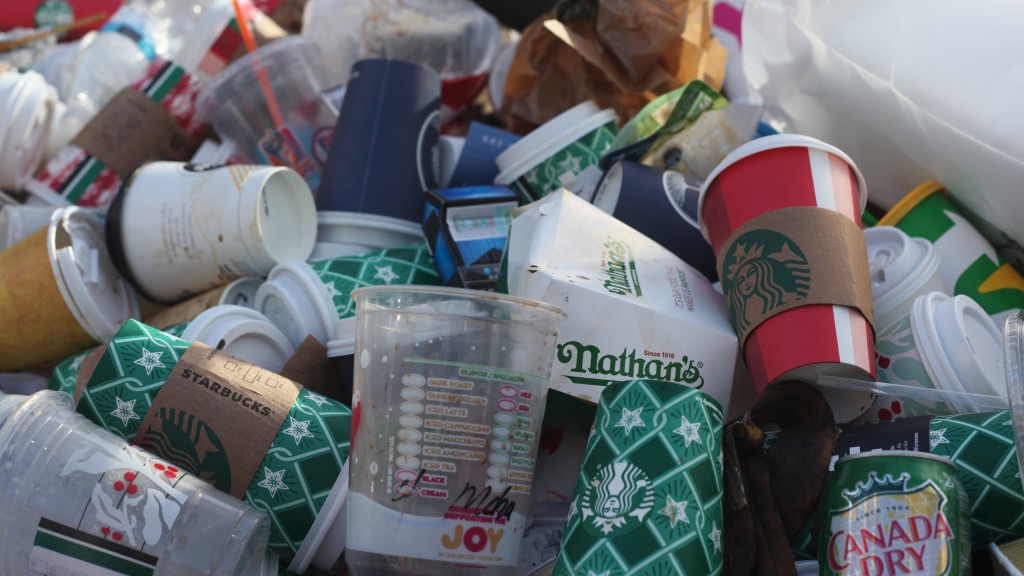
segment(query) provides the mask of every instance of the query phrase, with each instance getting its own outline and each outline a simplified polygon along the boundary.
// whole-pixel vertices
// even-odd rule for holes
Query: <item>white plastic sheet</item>
[[[962,205],[1024,243],[1024,38],[1020,26],[1024,19],[1024,3],[1012,1],[895,0],[879,1],[824,0],[747,0],[743,18],[743,60],[746,77],[763,98],[766,111],[782,122],[786,131],[809,134],[839,147],[852,157],[867,178],[870,200],[887,209],[918,184],[932,177],[942,182]]]

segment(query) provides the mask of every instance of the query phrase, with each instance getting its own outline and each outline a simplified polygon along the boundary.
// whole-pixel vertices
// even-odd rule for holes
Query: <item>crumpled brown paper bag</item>
[[[545,14],[524,31],[505,83],[503,105],[498,115],[510,130],[523,134],[584,100],[595,100],[601,108],[613,108],[624,123],[655,97],[697,78],[719,91],[724,78],[725,50],[711,34],[711,0],[602,0],[598,3],[589,0],[571,0],[556,7],[557,18]]]

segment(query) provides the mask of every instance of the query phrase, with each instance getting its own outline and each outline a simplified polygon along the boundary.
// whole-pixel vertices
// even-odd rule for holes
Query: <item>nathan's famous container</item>
[[[738,148],[728,155],[705,181],[698,210],[700,228],[716,253],[719,273],[733,323],[756,390],[761,391],[775,381],[789,379],[815,382],[820,374],[874,380],[873,320],[869,269],[860,216],[866,204],[867,190],[861,173],[845,153],[830,145],[800,134],[761,137]],[[825,391],[838,421],[847,421],[863,413],[872,399],[869,393]]]
[[[357,323],[353,407],[353,453],[346,560],[350,575],[518,575],[519,549],[525,527],[557,325],[565,315],[549,304],[488,292],[442,287],[401,287],[375,286],[354,290]]]
[[[48,361],[57,360],[111,338],[125,320],[140,315],[135,292],[116,271],[104,246],[102,227],[97,218],[79,208],[69,207],[53,212],[46,228],[38,230],[14,246],[0,253],[0,325],[6,328],[0,332],[0,371],[14,371]]]
[[[292,259],[305,259],[312,249],[316,234],[316,211],[308,186],[293,170],[280,167],[240,165],[210,167],[170,162],[154,162],[141,167],[129,178],[111,206],[107,219],[106,238],[115,264],[140,292],[155,302],[174,303],[245,276],[263,277],[279,262]]]
[[[923,239],[910,237],[896,227],[878,226],[864,230],[871,276],[871,286],[877,333],[910,312],[915,299],[919,296],[934,292],[950,294],[939,272],[941,258],[933,244]]]
[[[338,561],[343,548],[344,516],[340,514],[348,492],[347,460],[349,448],[351,410],[340,403],[309,391],[288,379],[203,344],[184,341],[132,320],[120,330],[103,352],[78,403],[78,412],[115,434],[210,482],[214,487],[248,503],[271,516],[270,549],[300,572],[310,565],[329,571]]]
[[[312,252],[307,261],[318,261],[347,256],[356,256],[384,249],[405,246],[423,241],[423,230],[417,223],[392,217],[364,213],[332,211],[317,211],[317,239]]]
[[[560,188],[566,188],[588,201],[592,198],[601,175],[598,163],[601,157],[609,148],[617,130],[617,116],[612,109],[600,110],[594,102],[586,101],[562,113],[539,127],[500,154],[496,160],[500,172],[494,182],[509,186],[519,194],[524,203],[535,201]]]
[[[956,465],[945,457],[910,451],[890,451],[847,456],[839,460],[829,486],[823,497],[819,546],[820,574],[825,575],[858,575],[921,574],[955,576],[971,575],[970,521],[971,505],[956,475]]]
[[[0,572],[6,575],[59,574],[184,576],[247,576],[260,573],[268,539],[269,520],[264,513],[217,490],[204,481],[98,427],[74,413],[68,395],[45,390],[29,397],[0,395],[0,460],[4,469],[0,477]]]
[[[1024,278],[1008,263],[999,257],[995,249],[973,225],[968,222],[946,196],[943,186],[931,180],[913,190],[879,220],[879,225],[895,226],[911,236],[932,242],[941,256],[940,275],[952,293],[970,296],[988,313],[997,317],[1000,322],[1007,312],[1024,306]]]
[[[47,83],[44,77],[36,72],[29,71],[22,73],[7,71],[0,74],[0,118],[4,119],[0,127],[0,190],[18,190],[31,178],[45,157],[54,108],[58,98],[56,89]]]
[[[603,391],[574,494],[553,574],[557,576],[588,576],[601,573],[635,576],[658,574],[685,576],[720,575],[724,564],[722,450],[723,413],[719,404],[701,391],[668,382],[637,380],[612,384]]]
[[[502,274],[509,294],[541,300],[563,308],[568,316],[558,329],[558,344],[550,385],[554,389],[596,403],[604,388],[613,382],[639,379],[662,380],[700,389],[721,404],[728,419],[742,413],[753,399],[753,390],[735,377],[738,351],[736,334],[729,322],[725,301],[706,277],[660,245],[571,193],[561,190],[528,207],[512,221]]]
[[[1006,381],[1001,330],[977,303],[966,296],[949,297],[939,291],[916,298],[909,313],[877,333],[875,345],[879,380],[888,383],[920,387],[949,392],[1006,397]],[[876,397],[869,410],[854,422],[869,422],[912,416],[953,414],[980,411],[979,407],[960,396],[945,396],[938,394],[936,400],[927,400],[883,394]]]

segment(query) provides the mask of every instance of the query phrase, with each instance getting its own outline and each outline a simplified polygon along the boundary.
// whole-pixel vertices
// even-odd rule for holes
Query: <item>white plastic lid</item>
[[[500,172],[494,182],[501,184],[510,183],[542,161],[576,140],[608,122],[617,120],[617,116],[612,109],[600,110],[595,102],[588,100],[562,113],[531,132],[497,156],[496,162]]]
[[[1024,336],[1024,311],[1018,310],[1007,316],[1004,325],[1003,334],[1005,373],[1017,450],[1016,450],[1019,468],[1024,471],[1024,344],[1022,340]],[[1024,474],[1020,480],[1024,489]]]
[[[299,261],[288,261],[275,266],[268,276],[267,280],[256,292],[255,308],[269,318],[287,337],[293,346],[297,347],[310,334],[320,342],[325,344],[336,337],[335,326],[337,315],[333,300],[326,287],[309,265]]]
[[[352,355],[354,354],[355,345],[356,317],[337,319],[336,327],[337,338],[332,340],[327,343],[327,357],[338,357]]]
[[[348,244],[361,247],[370,247],[368,251],[409,245],[424,241],[422,226],[418,223],[386,216],[362,213],[337,211],[319,211],[317,215],[317,243]]]
[[[0,75],[3,79],[0,85],[1,102],[5,102],[7,106],[0,106],[0,113],[5,120],[5,127],[0,134],[0,187],[20,188],[33,175],[46,154],[54,108],[57,97],[56,89],[48,84],[41,74],[30,71],[20,74],[10,72]]]
[[[936,384],[949,391],[1004,396],[1006,388],[1003,361],[1002,335],[999,329],[979,305],[967,296],[960,295],[952,298],[942,293],[934,292],[918,298],[914,303],[912,329],[926,368]],[[960,412],[975,412],[980,409],[971,402],[963,401],[953,403]]]
[[[19,204],[5,204],[0,207],[0,251],[19,242],[37,230],[47,227],[55,207],[49,206],[30,206]]]
[[[331,571],[338,561],[345,549],[347,528],[347,512],[346,507],[349,490],[349,461],[347,458],[342,470],[324,504],[318,513],[313,525],[287,570],[301,574],[306,571],[310,564],[322,570]]]
[[[738,147],[728,154],[712,171],[704,181],[699,198],[697,212],[701,231],[704,237],[709,240],[707,229],[703,220],[703,205],[707,190],[715,178],[723,171],[733,164],[748,156],[770,150],[789,147],[802,147],[818,149],[835,155],[842,159],[853,169],[858,181],[860,192],[860,209],[862,213],[866,209],[868,196],[866,182],[860,170],[848,155],[836,147],[809,136],[794,134],[779,134],[757,138]]]
[[[255,310],[241,306],[231,305],[219,305],[206,310],[191,321],[183,332],[181,338],[190,341],[198,341],[217,348],[235,357],[278,373],[296,350],[284,334],[265,316]]]
[[[937,271],[939,264],[939,255],[931,243],[923,239],[910,237],[902,231],[894,227],[880,226],[866,229],[863,232],[867,247],[871,286],[876,317],[883,315],[922,287]]]
[[[243,277],[233,281],[226,286],[219,299],[219,304],[225,304],[236,305],[245,307],[255,309],[255,302],[256,294],[259,288],[264,282],[263,278],[249,277]]]
[[[53,273],[60,291],[69,309],[86,332],[99,343],[112,339],[122,324],[130,318],[138,318],[140,314],[139,304],[134,290],[115,268],[106,249],[102,227],[98,219],[81,209],[73,206],[55,210],[51,216],[47,237],[47,242]]]

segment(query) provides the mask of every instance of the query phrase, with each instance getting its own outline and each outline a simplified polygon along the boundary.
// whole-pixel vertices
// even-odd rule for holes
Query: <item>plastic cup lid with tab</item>
[[[130,318],[138,318],[141,312],[135,291],[117,271],[105,247],[103,229],[98,219],[82,209],[73,206],[54,211],[51,217],[47,235],[47,244],[53,273],[60,291],[69,309],[85,331],[98,342],[104,342],[113,338],[122,324]]]
[[[296,348],[309,334],[324,344],[335,338],[335,326],[337,314],[332,298],[326,287],[309,265],[300,261],[289,261],[277,265],[269,274],[266,282],[256,291],[255,308],[268,317],[288,338]]]
[[[208,309],[191,321],[181,336],[183,340],[198,341],[220,349],[238,358],[275,372],[280,372],[289,358],[295,353],[295,348],[288,339],[267,317],[253,309],[236,305],[219,305]]]

